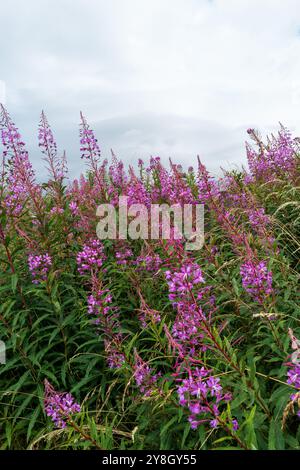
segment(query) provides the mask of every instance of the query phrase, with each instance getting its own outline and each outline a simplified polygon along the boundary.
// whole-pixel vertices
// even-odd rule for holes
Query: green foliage
[[[214,262],[208,262],[206,250],[194,254],[216,298],[214,334],[219,348],[205,351],[201,359],[213,369],[214,374],[221,377],[223,386],[232,393],[233,398],[223,417],[236,418],[241,426],[236,433],[221,428],[215,429],[202,425],[195,431],[191,430],[185,410],[179,406],[173,374],[175,361],[164,333],[164,324],[171,328],[175,315],[170,303],[164,273],[160,271],[156,276],[130,268],[124,269],[116,264],[111,242],[104,243],[107,256],[103,280],[109,287],[120,313],[126,362],[120,370],[114,371],[107,367],[102,334],[98,335],[88,318],[86,301],[88,290],[83,278],[77,273],[76,257],[80,244],[80,233],[73,225],[74,221],[66,205],[64,215],[47,216],[39,236],[39,244],[51,248],[54,266],[47,280],[38,285],[32,284],[26,261],[27,249],[24,239],[9,227],[5,213],[1,213],[1,225],[8,230],[0,249],[0,337],[6,344],[7,363],[0,366],[0,443],[1,449],[82,449],[98,447],[102,449],[270,449],[299,449],[299,426],[296,416],[289,416],[285,427],[281,429],[281,423],[292,389],[286,382],[286,361],[291,351],[287,331],[292,328],[296,336],[300,334],[299,295],[300,203],[299,188],[286,181],[278,181],[276,185],[254,183],[250,190],[271,216],[275,247],[279,248],[276,255],[270,255],[276,297],[269,312],[248,296],[242,287],[239,272],[241,259],[212,215],[206,235],[207,247],[218,245],[218,254]],[[75,421],[82,434],[71,426],[54,430],[50,419],[46,417],[43,404],[43,379],[48,379],[57,390],[70,391],[84,409]],[[162,372],[161,393],[156,390],[149,396],[143,396],[134,384],[132,362],[135,347],[154,369]],[[150,308],[160,313],[160,323],[149,322],[146,328],[142,327],[137,315],[141,306],[141,296]],[[23,224],[28,235],[37,238],[29,214],[24,214]],[[275,314],[276,320],[271,322],[263,317],[256,317],[260,312]],[[45,200],[51,209],[54,203],[48,192]],[[138,242],[131,248],[139,253]],[[66,197],[62,187],[62,198]]]

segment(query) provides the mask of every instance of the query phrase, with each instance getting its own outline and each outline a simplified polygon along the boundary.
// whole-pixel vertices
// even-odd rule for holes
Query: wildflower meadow
[[[211,175],[199,157],[186,169],[170,160],[167,168],[157,156],[128,167],[113,151],[106,159],[101,152],[100,144],[84,115],[80,114],[78,146],[87,171],[74,181],[68,175],[68,156],[58,148],[45,113],[41,114],[38,130],[38,144],[48,172],[48,180],[43,182],[35,172],[20,133],[6,109],[1,105],[0,126],[1,142],[0,197],[0,338],[1,342],[0,381],[0,449],[191,450],[281,450],[300,449],[300,330],[299,283],[300,263],[300,141],[280,124],[277,134],[263,140],[254,128],[246,131],[248,167]],[[191,209],[191,222],[195,224],[195,210],[200,205],[204,212],[202,243],[195,249],[187,249],[188,236],[177,236],[174,213],[170,212],[168,237],[160,236],[161,218],[156,227],[156,236],[149,230],[152,205]],[[127,200],[129,229],[108,238],[98,236],[99,206],[114,208],[114,224],[121,225],[120,198]],[[140,219],[141,207],[147,208],[150,219]]]

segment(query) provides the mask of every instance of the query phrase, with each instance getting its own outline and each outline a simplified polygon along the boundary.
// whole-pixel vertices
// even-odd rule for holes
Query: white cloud
[[[40,109],[45,109],[57,135],[60,146],[67,149],[74,174],[80,164],[77,135],[79,109],[83,110],[96,130],[105,153],[111,147],[129,162],[137,156],[146,158],[151,154],[159,154],[189,164],[191,159],[199,153],[212,169],[231,161],[235,164],[245,162],[243,141],[246,137],[244,130],[250,126],[261,128],[263,132],[274,131],[279,120],[299,134],[300,70],[300,12],[298,0],[165,0],[48,0],[32,1],[12,0],[2,6],[0,21],[2,43],[0,53],[0,79],[6,82],[8,108],[28,141],[36,166],[41,167],[34,136]]]

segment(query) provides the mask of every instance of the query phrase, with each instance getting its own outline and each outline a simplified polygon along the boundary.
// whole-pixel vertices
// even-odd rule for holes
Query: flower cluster
[[[121,251],[116,251],[115,254],[117,260],[117,264],[120,265],[127,265],[129,261],[129,258],[132,258],[133,254],[132,250],[129,248],[127,248]]]
[[[34,284],[38,284],[41,282],[46,280],[47,276],[47,274],[52,264],[52,260],[49,254],[47,253],[38,255],[33,254],[29,254],[28,259],[28,265],[31,275],[33,279],[32,281]]]
[[[188,371],[188,378],[183,379],[179,379],[180,383],[177,389],[180,405],[189,409],[189,415],[188,419],[192,429],[197,429],[200,424],[208,422],[212,428],[216,428],[221,423],[219,406],[222,402],[225,403],[231,400],[231,394],[227,393],[224,394],[219,378],[211,376],[211,372],[203,367],[199,368],[197,367]],[[238,427],[237,421],[235,419],[232,423],[233,428],[235,431]]]
[[[252,227],[257,230],[258,229],[263,226],[270,224],[270,220],[269,216],[265,214],[265,212],[264,208],[252,208],[248,213],[249,221]]]
[[[220,418],[219,404],[232,400],[230,393],[224,393],[218,377],[214,377],[211,370],[208,370],[204,367],[198,368],[200,354],[209,348],[220,347],[215,331],[210,325],[211,314],[206,315],[199,303],[209,296],[208,302],[203,305],[211,308],[214,302],[210,286],[201,287],[204,282],[203,274],[197,263],[186,260],[178,272],[167,271],[166,276],[169,288],[169,297],[177,311],[176,319],[173,325],[172,334],[164,328],[171,349],[176,355],[176,367],[177,371],[174,375],[179,383],[177,391],[180,405],[189,409],[189,422],[192,429],[197,429],[200,424],[207,423],[213,428],[217,428],[219,424],[228,428],[228,422]],[[236,419],[229,424],[229,429],[233,431],[237,429],[238,425]]]
[[[124,163],[120,160],[118,160],[116,156],[112,152],[112,163],[109,168],[109,175],[113,184],[114,187],[122,190],[127,182],[127,176],[124,170]]]
[[[29,156],[24,143],[18,130],[4,107],[0,105],[1,113],[0,126],[2,143],[5,149],[3,153],[3,165],[5,168],[6,158],[8,157],[7,166],[8,164],[8,175],[7,179],[8,187],[8,194],[5,201],[10,212],[15,215],[19,215],[22,209],[22,205],[30,196],[34,205],[37,210],[41,210],[41,190],[40,186],[36,184],[34,171],[30,161]]]
[[[242,284],[245,290],[258,302],[263,303],[265,297],[270,295],[273,291],[272,284],[272,272],[268,270],[267,266],[265,261],[256,262],[255,260],[249,260],[240,266],[240,272],[242,279]]]
[[[44,112],[42,112],[40,121],[38,138],[39,142],[39,146],[42,152],[45,156],[45,159],[47,163],[49,172],[51,176],[55,182],[60,182],[65,177],[66,173],[66,163],[64,158],[59,159],[57,155],[57,145],[54,138],[51,128]]]
[[[50,210],[50,214],[60,215],[64,213],[64,212],[63,208],[56,206],[55,206]]]
[[[6,196],[4,200],[4,203],[7,213],[15,217],[17,217],[21,215],[23,208],[22,197],[24,193],[24,186],[17,183],[10,192]]]
[[[81,112],[81,119],[82,123],[80,131],[80,144],[81,158],[84,159],[89,160],[93,163],[98,161],[100,157],[100,149],[98,144],[98,140],[95,138],[93,130],[90,129],[84,117]]]
[[[119,315],[117,309],[112,304],[112,297],[108,289],[96,290],[90,295],[88,297],[88,313],[94,317],[93,322],[97,326],[100,333],[104,335],[104,344],[107,357],[107,361],[110,368],[120,368],[125,360],[121,345],[123,338],[122,334],[120,330]]]
[[[195,286],[199,287],[199,284],[204,283],[204,278],[201,269],[197,263],[189,262],[185,262],[178,272],[172,272],[168,269],[165,273],[169,288],[169,299],[173,302],[173,306],[179,305],[182,300],[191,293]]]
[[[292,385],[296,388],[300,390],[300,364],[293,364],[290,369],[287,373],[288,379],[287,378],[287,383],[290,385]]]
[[[210,293],[211,286],[202,286],[205,281],[201,270],[199,266],[196,262],[185,260],[179,270],[174,272],[169,270],[165,272],[169,290],[169,298],[172,302],[173,307],[178,311],[172,329],[172,334],[180,346],[182,353],[191,358],[198,352],[207,350],[207,342],[206,331],[204,323],[207,322],[206,315],[199,302],[209,296],[208,304],[211,308],[214,298]]]
[[[286,406],[283,413],[282,422],[282,428],[285,428],[288,419],[290,415],[295,415],[295,405],[297,406],[297,410],[296,414],[300,419],[300,340],[294,335],[293,331],[290,327],[288,330],[288,335],[289,335],[293,352],[291,356],[291,362],[284,364],[289,366],[289,370],[287,372],[287,384],[295,388],[295,392],[290,395],[290,400]]]
[[[143,182],[138,179],[137,178],[134,174],[132,169],[131,168],[132,177],[130,181],[128,182],[126,190],[126,194],[128,198],[128,207],[129,207],[134,204],[143,204],[147,206],[149,206],[152,202],[149,194]]]
[[[291,133],[283,125],[277,135],[278,136],[272,136],[267,145],[263,144],[258,134],[253,129],[249,129],[248,133],[259,148],[258,153],[247,143],[247,150],[248,164],[251,172],[255,177],[264,179],[266,181],[271,180],[285,173],[291,175],[293,175],[296,169],[296,159],[297,149],[296,140],[291,138]]]
[[[176,165],[172,163],[171,164],[172,173],[169,177],[170,191],[168,197],[171,203],[178,203],[183,204],[194,203],[194,197],[191,189],[187,183],[185,174],[184,174],[180,165]]]
[[[49,148],[53,150],[52,151],[56,153],[57,147],[51,128],[50,128],[45,115],[42,111],[41,119],[44,121],[40,124],[38,137],[39,143],[39,147],[41,147],[43,151],[43,152],[47,152]]]
[[[178,311],[172,330],[173,336],[182,344],[184,353],[192,356],[196,353],[196,348],[205,351],[206,349],[206,345],[202,344],[205,336],[202,330],[202,322],[205,317],[203,311],[199,305],[196,309],[194,304],[188,304],[184,306],[180,305],[178,307]]]
[[[148,364],[140,357],[135,348],[134,355],[135,360],[134,365],[134,373],[133,373],[135,381],[141,392],[145,396],[149,396],[153,390],[153,384],[157,381],[159,374],[152,374],[152,370]]]
[[[12,158],[16,157],[17,155],[24,159],[24,160],[28,158],[28,153],[25,147],[25,145],[17,128],[11,119],[5,108],[1,104],[1,137],[2,143],[5,149],[4,152],[4,157],[8,156]]]
[[[77,256],[77,260],[78,270],[81,275],[88,274],[93,272],[97,272],[102,266],[105,259],[103,243],[98,239],[92,239],[83,246],[83,250],[79,252]]]
[[[293,352],[291,356],[291,360],[290,369],[287,373],[288,377],[287,384],[292,385],[296,388],[300,390],[300,340],[298,340],[294,334],[292,329],[290,327],[288,331],[288,332],[291,342],[291,346],[293,350]]]
[[[147,307],[145,308],[139,312],[138,317],[139,321],[140,321],[143,328],[147,328],[149,319],[152,323],[157,324],[161,321],[161,316],[159,312],[148,307]]]
[[[157,272],[158,271],[162,263],[162,261],[159,255],[157,254],[150,254],[146,255],[139,255],[133,263],[137,268],[138,272],[139,271]]]
[[[104,345],[106,354],[106,358],[108,366],[111,369],[117,369],[121,368],[125,361],[125,357],[123,351],[122,353],[120,344],[122,340],[122,338],[121,334],[118,334],[114,340],[105,339],[104,341]]]
[[[78,215],[78,205],[75,201],[71,201],[69,204],[69,208],[71,212],[72,216],[74,216],[74,217]]]
[[[205,166],[201,162],[198,158],[198,181],[197,181],[199,196],[198,196],[201,203],[205,203],[209,200],[214,200],[214,199],[218,200],[220,196],[220,189],[217,180],[211,176],[209,174]]]
[[[57,428],[65,428],[68,421],[73,414],[79,413],[81,410],[80,404],[76,403],[74,399],[70,393],[61,392],[57,392],[49,382],[46,379],[44,383],[45,388],[44,397],[44,405],[46,414],[51,418]]]
[[[109,292],[107,288],[103,290],[98,290],[96,294],[92,294],[88,296],[88,313],[97,317],[94,323],[100,323],[102,318],[110,313],[115,309],[111,306],[112,298],[111,294]]]

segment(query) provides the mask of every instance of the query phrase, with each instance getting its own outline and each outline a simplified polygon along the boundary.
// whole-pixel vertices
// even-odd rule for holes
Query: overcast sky
[[[198,153],[213,172],[219,166],[242,165],[245,161],[244,143],[248,126],[258,128],[264,133],[277,130],[279,120],[289,127],[296,135],[300,135],[300,0],[48,0],[11,0],[1,2],[0,17],[1,40],[0,45],[0,95],[28,144],[34,165],[41,177],[43,173],[36,138],[36,130],[41,109],[45,110],[58,142],[59,149],[66,149],[72,175],[79,174],[82,167],[78,142],[79,110],[83,111],[98,137],[104,156],[109,156],[110,147],[127,162],[153,155],[189,165],[194,163]]]

